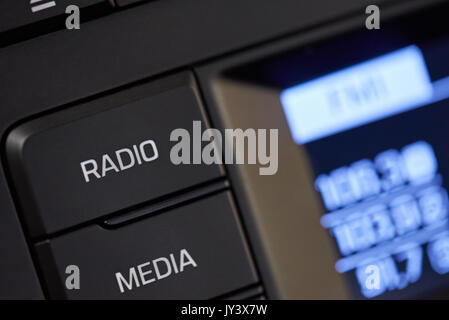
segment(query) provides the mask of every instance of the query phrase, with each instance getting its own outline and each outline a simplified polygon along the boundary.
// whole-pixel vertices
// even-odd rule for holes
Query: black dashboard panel
[[[416,49],[423,55],[432,85],[443,89],[447,75],[448,1],[378,0],[382,15],[381,30],[365,30],[365,9],[370,0],[270,1],[215,1],[201,0],[115,1],[81,1],[81,29],[66,30],[61,2],[31,0],[30,4],[13,10],[43,11],[41,20],[27,11],[21,19],[13,20],[6,0],[0,8],[0,95],[0,120],[2,169],[0,173],[0,299],[202,299],[223,298],[318,299],[447,297],[443,274],[445,241],[426,238],[424,249],[390,251],[395,260],[437,252],[423,263],[422,278],[412,274],[406,285],[398,280],[369,296],[360,291],[357,274],[337,273],[334,266],[338,259],[353,258],[363,246],[340,252],[341,246],[323,225],[323,217],[367,199],[327,206],[317,191],[316,178],[364,159],[375,159],[378,154],[392,149],[405,154],[422,153],[428,164],[436,157],[440,167],[432,171],[437,193],[445,206],[445,166],[444,123],[439,122],[438,129],[414,129],[422,121],[433,122],[444,114],[445,100],[426,101],[426,82],[418,76],[409,94],[431,108],[408,109],[404,114],[303,143],[294,142],[296,127],[287,114],[281,97],[288,89],[301,97],[301,85],[411,46],[415,58],[401,59],[405,69],[419,65]],[[201,129],[252,128],[277,129],[279,137],[277,174],[261,175],[257,165],[207,164],[195,160],[194,152],[206,146],[204,135],[192,150],[192,164],[174,163],[170,147],[185,133]],[[66,275],[79,267],[89,283],[72,292],[67,286]],[[379,132],[389,132],[395,139],[375,139]],[[356,139],[364,135],[372,137],[365,144]],[[399,125],[407,131],[400,136],[394,129]],[[442,227],[422,218],[427,227]],[[421,226],[415,230],[420,235],[429,230]],[[381,269],[391,262],[386,256]],[[327,157],[330,149],[337,156]],[[55,5],[59,11],[47,12]],[[170,132],[179,130],[172,140]]]

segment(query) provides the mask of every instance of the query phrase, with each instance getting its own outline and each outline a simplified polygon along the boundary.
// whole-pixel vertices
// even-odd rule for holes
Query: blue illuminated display
[[[449,77],[431,82],[422,51],[413,45],[284,90],[281,94],[282,106],[294,141],[309,153],[312,166],[316,174],[315,188],[321,196],[325,211],[321,218],[321,224],[334,239],[339,256],[335,264],[336,272],[349,275],[358,283],[362,297],[371,298],[405,289],[419,291],[419,286],[412,289],[412,284],[429,282],[436,274],[442,275],[449,274],[449,197],[443,182],[444,172],[448,170],[448,159],[437,159],[436,149],[443,150],[447,147],[447,129],[443,120],[449,118]]]
[[[418,47],[410,46],[405,48],[322,77],[284,90],[281,94],[281,100],[293,138],[297,144],[304,144],[322,138],[422,106],[433,98],[433,88],[422,53]]]
[[[316,180],[316,188],[320,192],[328,213],[322,216],[321,223],[335,238],[342,257],[336,264],[337,271],[341,273],[355,270],[363,295],[369,298],[377,296],[388,290],[404,289],[409,284],[418,281],[421,277],[424,253],[422,245],[427,244],[427,254],[435,272],[442,274],[449,273],[449,242],[448,197],[446,190],[441,186],[442,179],[438,172],[438,163],[433,149],[427,142],[419,141],[398,150],[391,149],[380,153],[373,160],[364,159],[347,166],[336,169],[328,174],[321,174]],[[367,288],[366,284],[370,273],[365,270],[375,267],[379,272],[379,282],[376,288]],[[405,271],[399,271],[397,265],[403,261],[406,266]]]

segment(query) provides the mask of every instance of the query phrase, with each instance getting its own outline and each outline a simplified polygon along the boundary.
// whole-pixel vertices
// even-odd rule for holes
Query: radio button
[[[224,175],[220,164],[176,165],[170,160],[170,151],[175,143],[170,141],[170,133],[177,128],[191,129],[193,121],[200,120],[206,126],[195,86],[189,73],[184,73],[125,91],[72,108],[27,122],[13,129],[7,138],[6,146],[8,162],[24,216],[32,236],[54,233],[168,194],[182,190]]]

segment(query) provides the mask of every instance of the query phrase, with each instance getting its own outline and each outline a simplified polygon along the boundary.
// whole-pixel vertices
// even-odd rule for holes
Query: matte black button
[[[229,192],[224,192],[176,209],[112,230],[107,230],[95,225],[44,242],[36,246],[39,259],[50,294],[51,298],[86,299],[204,299],[213,298],[243,287],[253,284],[258,281]],[[76,282],[66,278],[72,273],[65,273],[68,265],[73,265],[79,268],[79,289],[73,289]],[[67,282],[72,289],[67,288]]]
[[[222,176],[223,172],[219,165],[174,165],[170,159],[170,151],[175,142],[170,142],[170,132],[180,127],[192,132],[192,122],[203,118],[198,96],[190,75],[186,73],[135,88],[28,122],[15,128],[7,137],[7,155],[13,178],[23,212],[32,236],[53,233],[100,217],[198,184]],[[203,121],[202,128],[207,127]]]

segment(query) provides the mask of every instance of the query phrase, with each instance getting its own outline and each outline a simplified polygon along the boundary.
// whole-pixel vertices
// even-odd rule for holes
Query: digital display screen
[[[294,141],[306,149],[315,175],[315,188],[322,201],[325,211],[321,217],[321,224],[333,239],[338,258],[335,262],[335,271],[348,276],[355,295],[362,298],[411,297],[449,285],[449,204],[447,191],[449,178],[449,129],[446,122],[449,117],[449,77],[433,80],[429,74],[423,53],[418,46],[412,45],[286,89],[281,93],[281,101]]]

